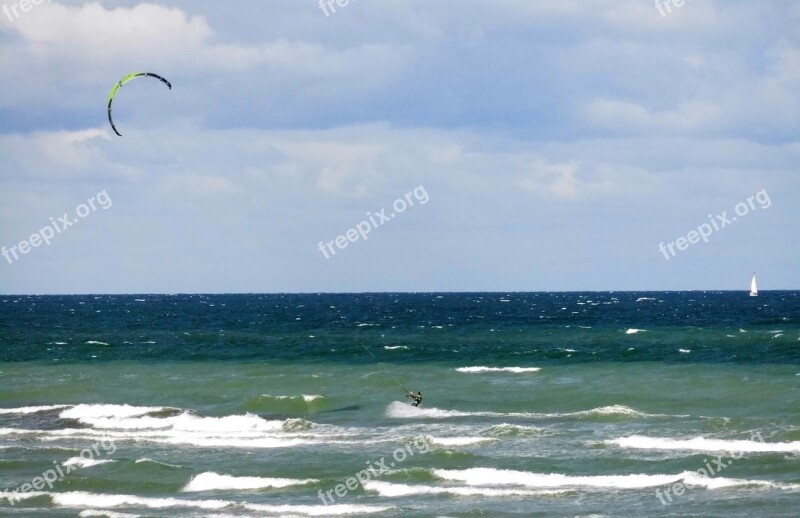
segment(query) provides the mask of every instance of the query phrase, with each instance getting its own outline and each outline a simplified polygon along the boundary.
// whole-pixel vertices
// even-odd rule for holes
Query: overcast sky
[[[745,289],[756,270],[761,289],[800,289],[800,2],[692,0],[660,11],[650,0],[357,0],[323,11],[316,0],[43,2],[24,12],[18,0],[3,0],[9,9],[0,16],[0,247],[0,293],[89,293],[636,290]],[[136,71],[155,72],[172,81],[172,91],[155,79],[135,79],[121,88],[114,102],[114,120],[123,137],[115,136],[105,116],[108,91],[124,74]],[[335,239],[382,210],[395,217],[353,240]],[[419,195],[402,214],[393,203],[415,189]],[[65,215],[79,223],[51,232],[42,229]],[[35,248],[31,234],[55,235]],[[690,232],[706,224],[707,243]]]

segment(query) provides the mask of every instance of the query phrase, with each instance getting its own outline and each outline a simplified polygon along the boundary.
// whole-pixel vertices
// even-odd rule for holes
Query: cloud
[[[142,3],[130,8],[107,9],[98,3],[90,3],[74,7],[53,3],[42,5],[29,16],[22,17],[11,27],[40,52],[55,51],[65,54],[78,55],[95,60],[115,61],[133,49],[139,54],[153,59],[166,54],[187,54],[203,46],[213,33],[203,16],[188,17],[181,10],[147,3]]]
[[[797,220],[793,200],[800,149],[800,52],[797,43],[800,9],[785,2],[727,2],[695,0],[661,18],[653,4],[629,0],[504,0],[466,5],[455,0],[354,2],[327,19],[314,3],[290,2],[122,2],[43,4],[12,23],[2,22],[0,65],[14,79],[0,83],[0,244],[18,242],[52,216],[107,188],[115,208],[15,271],[14,286],[87,290],[96,271],[112,285],[155,290],[206,290],[481,288],[597,288],[609,263],[629,276],[651,271],[653,237],[669,238],[764,187],[776,202],[763,236],[782,229],[762,255],[779,255]],[[321,266],[316,242],[336,235],[420,184],[432,195],[424,211],[409,212],[353,253]],[[151,69],[174,82],[172,92],[144,82],[129,85],[115,107],[123,138],[110,134],[106,119],[106,94],[123,73]],[[745,257],[748,240],[738,235],[725,257]],[[78,239],[84,232],[88,243],[102,243],[108,252],[87,255]],[[641,286],[654,288],[647,273],[640,274]],[[114,263],[129,265],[120,281]],[[363,276],[378,262],[386,271]],[[669,287],[669,272],[662,273],[659,286]],[[717,275],[717,261],[702,266]],[[62,279],[46,275],[66,269]]]
[[[7,111],[2,124],[10,130],[47,124],[73,130],[93,124],[97,101],[125,71],[151,69],[173,79],[185,115],[214,128],[316,128],[384,122],[405,127],[472,128],[495,126],[510,132],[583,138],[606,134],[631,135],[640,131],[670,135],[685,133],[705,136],[785,139],[797,130],[800,108],[797,98],[797,49],[789,35],[796,9],[770,1],[769,7],[747,3],[690,2],[663,18],[652,4],[603,0],[530,2],[510,0],[467,8],[447,0],[437,3],[353,4],[328,19],[321,12],[277,6],[267,15],[250,4],[238,3],[194,15],[186,8],[148,3],[109,8],[95,2],[80,5],[44,4],[5,27],[12,36],[0,60],[3,69],[25,71],[14,84],[0,84],[0,108]],[[222,20],[247,18],[248,32],[233,31]],[[766,18],[776,28],[769,32],[754,21]],[[358,25],[362,15],[371,21],[369,26]],[[747,31],[747,44],[739,36]]]
[[[575,198],[577,194],[577,181],[576,176],[577,164],[573,162],[562,164],[547,164],[537,160],[527,178],[521,181],[522,186],[536,193],[545,193],[557,196],[557,197],[570,199]]]

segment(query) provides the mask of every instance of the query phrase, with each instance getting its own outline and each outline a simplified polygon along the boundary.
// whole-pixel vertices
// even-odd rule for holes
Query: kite
[[[156,74],[147,72],[139,72],[135,73],[132,73],[125,76],[112,88],[108,98],[108,103],[107,107],[108,113],[108,119],[111,126],[114,131],[118,136],[122,136],[115,126],[112,117],[112,103],[118,91],[123,85],[137,77],[151,77],[159,80],[168,86],[171,91],[172,87],[171,83],[166,79]]]

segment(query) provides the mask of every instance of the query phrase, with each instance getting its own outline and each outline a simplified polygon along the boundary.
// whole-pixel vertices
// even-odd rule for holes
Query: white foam
[[[386,412],[387,417],[394,418],[444,418],[473,416],[480,417],[510,417],[539,418],[543,419],[550,418],[579,417],[600,415],[601,416],[620,415],[634,417],[658,417],[662,414],[647,414],[622,405],[615,405],[596,408],[588,410],[565,413],[535,413],[515,412],[509,413],[487,412],[466,412],[454,410],[446,410],[433,407],[416,407],[396,401],[388,405]]]
[[[795,490],[800,487],[798,484],[780,484],[769,481],[736,479],[720,477],[710,477],[694,472],[686,471],[679,474],[639,474],[592,476],[573,476],[561,474],[547,474],[485,468],[474,468],[465,470],[433,470],[434,475],[445,480],[462,482],[474,487],[495,486],[520,486],[529,488],[570,489],[639,489],[683,482],[685,486],[706,488],[710,490],[741,486],[753,486]]]
[[[489,435],[503,437],[501,436],[530,435],[539,435],[550,434],[547,431],[534,426],[529,426],[506,423],[502,423],[490,427],[482,432]]]
[[[64,408],[71,406],[69,405],[49,405],[47,406],[35,406],[12,408],[0,408],[0,415],[7,414],[28,414],[41,412]]]
[[[293,514],[309,516],[323,516],[378,513],[388,511],[392,507],[345,504],[323,505],[270,505],[254,504],[222,500],[190,500],[174,498],[153,498],[116,494],[102,494],[83,492],[67,492],[65,493],[40,493],[49,495],[55,505],[64,507],[79,508],[83,507],[98,509],[126,507],[143,507],[149,509],[161,509],[176,508],[209,510],[236,509],[282,515]]]
[[[294,396],[282,395],[278,396],[267,394],[263,394],[261,397],[269,399],[286,400],[291,400],[302,399],[306,402],[309,403],[320,399],[324,399],[325,396],[321,395],[310,395],[302,394],[304,395]]]
[[[304,485],[319,482],[315,479],[309,479],[301,480],[297,479],[275,478],[251,477],[238,477],[227,475],[222,475],[212,472],[204,472],[194,477],[182,490],[185,492],[196,492],[218,490],[246,490],[272,488],[284,488],[292,486]]]
[[[388,404],[386,413],[387,417],[394,418],[416,418],[420,417],[437,418],[458,417],[478,415],[483,415],[480,413],[463,412],[451,410],[444,410],[431,407],[424,408],[416,407],[397,401]]]
[[[38,433],[39,431],[35,430],[31,430],[14,428],[0,428],[0,436],[15,435],[22,435]]]
[[[626,448],[660,450],[680,450],[716,452],[800,452],[800,441],[777,443],[771,443],[749,440],[733,440],[709,439],[702,437],[681,440],[677,439],[640,436],[633,436],[603,441],[606,443]]]
[[[493,442],[498,440],[494,438],[480,437],[439,437],[427,436],[426,438],[428,443],[437,446],[466,446],[489,442]]]
[[[680,350],[679,348],[679,352],[685,354],[691,353],[691,350],[681,348]]]
[[[137,430],[146,429],[156,430],[163,429],[186,432],[205,432],[212,433],[235,432],[273,432],[283,430],[283,420],[267,421],[258,416],[252,414],[236,415],[221,417],[202,417],[186,412],[176,416],[160,418],[155,417],[107,418],[80,418],[80,422],[90,425],[97,429]]]
[[[60,413],[60,417],[66,419],[97,418],[123,418],[141,416],[151,413],[168,410],[176,410],[169,407],[144,407],[127,405],[99,404],[80,404]]]
[[[380,496],[389,498],[396,497],[402,497],[426,494],[449,494],[461,496],[505,497],[519,495],[526,496],[541,495],[543,491],[534,491],[527,489],[501,489],[466,487],[443,487],[401,484],[378,481],[368,481],[363,484],[365,490],[377,492]]]
[[[107,346],[110,344],[100,341],[95,341],[92,340],[84,342],[87,344],[96,345],[103,345]]]
[[[223,509],[230,506],[232,502],[220,500],[184,500],[173,498],[152,498],[118,494],[101,494],[85,492],[67,492],[63,493],[50,493],[50,497],[55,505],[67,507],[109,508],[124,507],[142,507],[150,509],[181,508],[193,508],[211,510]]]
[[[88,459],[81,457],[73,457],[64,462],[62,466],[75,466],[81,468],[86,468],[104,464],[114,462],[113,460],[100,460]]]
[[[555,414],[561,416],[576,416],[599,415],[603,416],[618,415],[637,417],[658,416],[658,414],[650,414],[644,413],[623,405],[611,405],[609,406],[605,406],[583,411],[579,411],[561,414]]]
[[[461,482],[471,486],[519,486],[531,488],[573,488],[580,487],[634,489],[669,484],[681,479],[679,475],[648,475],[640,474],[601,476],[573,476],[561,474],[548,474],[496,469],[492,468],[472,468],[464,470],[434,470],[433,474],[437,477],[444,480]]]
[[[497,367],[475,366],[473,367],[463,367],[454,369],[458,372],[465,373],[503,372],[520,373],[529,373],[541,371],[541,368],[533,367]]]
[[[642,329],[631,328],[626,330],[626,334],[636,334],[640,332],[645,332],[648,330]]]
[[[0,435],[35,435],[39,440],[48,441],[65,439],[86,440],[127,440],[176,445],[188,445],[202,447],[279,448],[324,442],[328,437],[317,438],[307,432],[315,424],[301,420],[277,420],[269,421],[252,414],[217,417],[201,417],[188,412],[175,415],[173,411],[162,418],[147,414],[168,410],[181,411],[167,407],[137,407],[126,405],[79,405],[60,412],[60,417],[76,419],[90,428],[72,428],[52,430],[31,430],[11,428],[0,429]],[[312,400],[318,396],[298,396]]]
[[[404,349],[408,350],[409,348],[406,346],[384,346],[384,349],[387,350],[391,350]]]
[[[687,471],[681,474],[682,482],[688,487],[699,487],[711,490],[722,489],[733,487],[751,486],[769,488],[794,490],[800,488],[800,484],[783,484],[770,481],[760,480],[737,479],[720,477],[710,477],[694,472]]]
[[[796,490],[800,485],[780,484],[769,481],[736,479],[717,477],[709,477],[693,472],[685,472],[677,474],[641,474],[586,476],[575,476],[553,473],[549,474],[487,468],[473,468],[464,470],[433,470],[434,476],[445,481],[462,483],[466,486],[448,487],[398,484],[375,481],[371,481],[364,484],[365,489],[378,492],[383,497],[402,497],[423,494],[454,494],[460,496],[500,496],[547,494],[578,490],[639,489],[671,485],[680,481],[687,487],[705,488],[711,490],[747,486]]]
[[[655,298],[645,297],[641,297],[637,299],[636,302],[647,301],[652,301],[656,300]]]
[[[244,504],[243,507],[248,510],[276,514],[284,517],[291,513],[309,516],[333,516],[365,514],[382,513],[390,510],[393,508],[388,506],[369,505],[347,504],[317,505],[276,505]]]
[[[78,518],[102,517],[109,518],[139,518],[140,515],[131,514],[127,513],[121,513],[104,510],[85,510],[78,514]]]
[[[194,446],[198,447],[265,448],[284,448],[325,442],[325,439],[309,439],[293,436],[287,433],[273,434],[255,431],[238,433],[232,432],[215,432],[163,430],[139,430],[135,431],[97,430],[85,428],[73,429],[45,430],[38,430],[7,428],[0,428],[0,435],[31,435],[42,441],[55,441],[67,439],[78,440],[102,440],[148,442],[161,444]]]

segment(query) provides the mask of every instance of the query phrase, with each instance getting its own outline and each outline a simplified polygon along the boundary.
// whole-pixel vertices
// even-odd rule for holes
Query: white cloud
[[[576,176],[577,164],[573,162],[561,164],[546,164],[541,161],[537,161],[533,166],[531,171],[526,178],[521,181],[522,186],[536,193],[545,193],[557,196],[557,197],[570,199],[575,198],[577,194],[577,181]]]
[[[202,16],[189,17],[179,9],[146,3],[139,4],[132,8],[120,8],[107,9],[98,3],[90,3],[75,7],[53,3],[42,5],[28,16],[22,17],[10,26],[39,52],[55,52],[96,60],[113,61],[134,50],[138,55],[156,59],[165,54],[185,54],[196,50],[204,45],[213,32]]]

